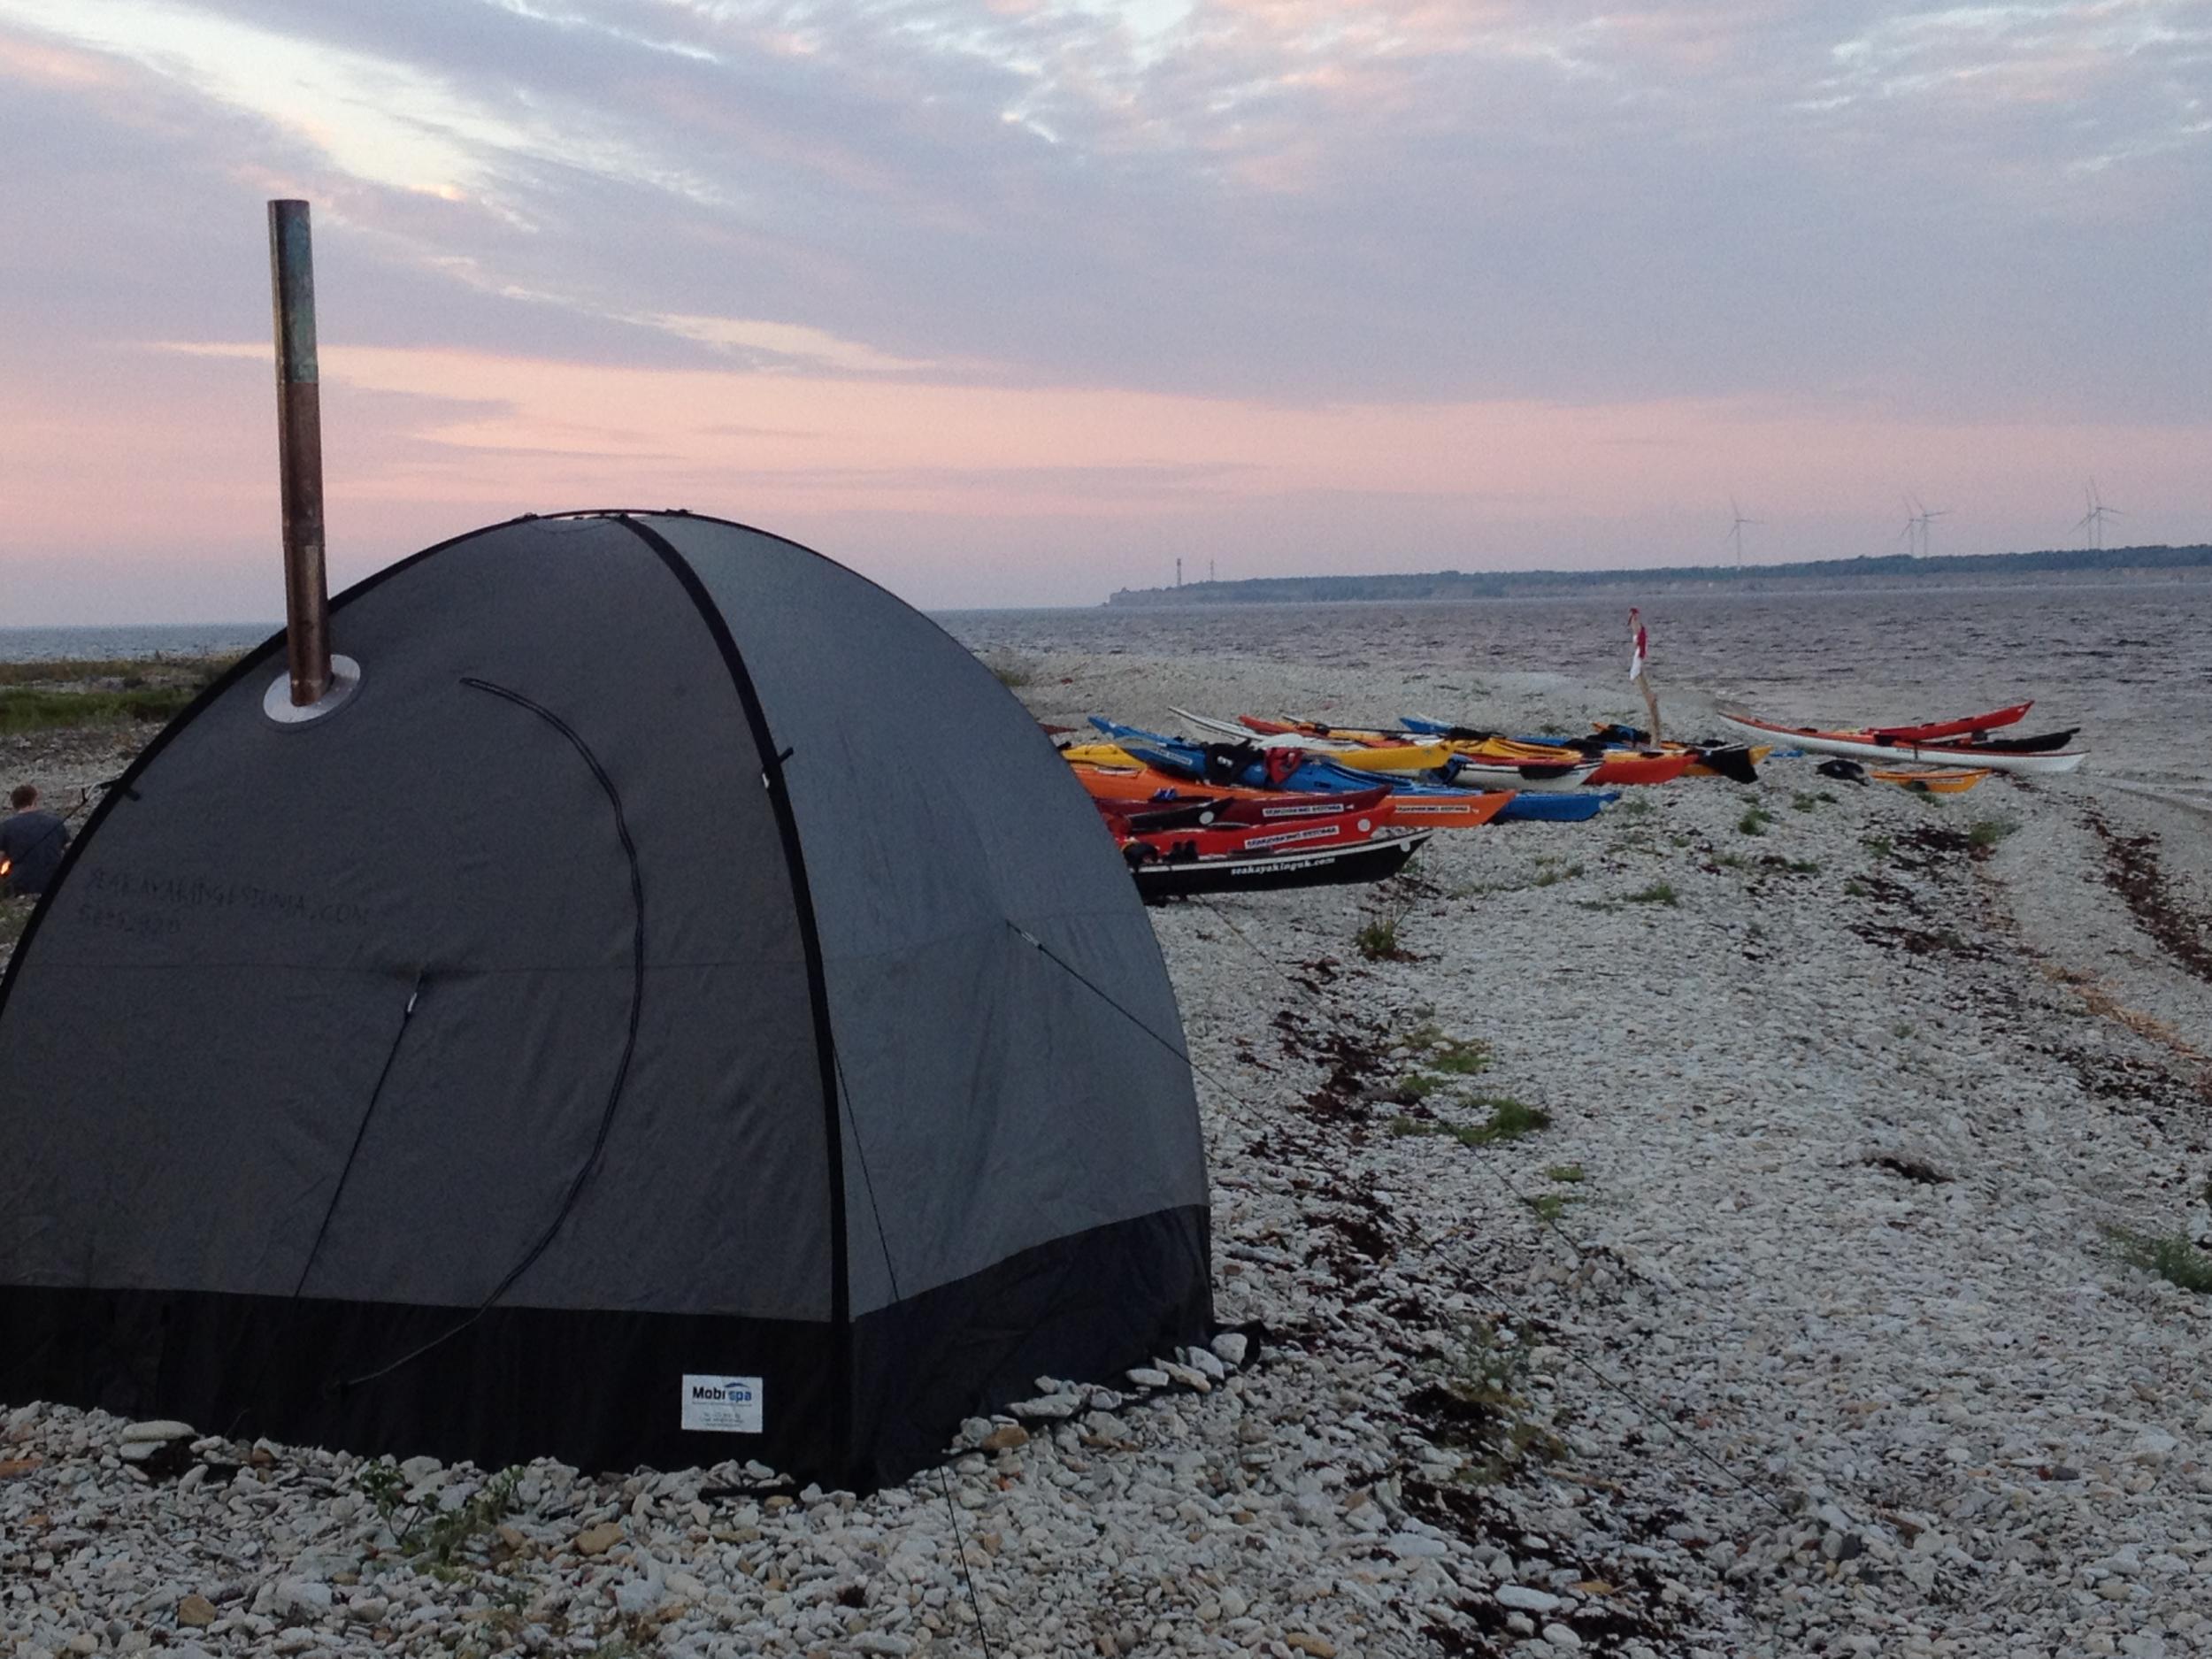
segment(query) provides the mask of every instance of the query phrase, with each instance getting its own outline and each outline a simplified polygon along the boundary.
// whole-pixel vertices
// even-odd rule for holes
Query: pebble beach
[[[1152,912],[1181,1006],[1209,1143],[1220,1340],[1110,1378],[1038,1379],[1033,1400],[970,1425],[943,1471],[866,1497],[780,1486],[761,1468],[618,1471],[388,1464],[34,1402],[0,1402],[0,1643],[14,1653],[766,1655],[1763,1655],[2177,1656],[2212,1649],[2212,1300],[2142,1264],[2154,1243],[2212,1234],[2212,838],[2200,811],[2103,784],[2085,771],[1934,798],[1824,779],[1808,760],[1773,760],[1749,787],[1706,778],[1628,794],[1590,825],[1512,824],[1441,835],[1388,883],[1177,902]],[[1003,666],[1041,719],[1072,726],[1094,710],[1166,729],[1173,705],[1224,714],[1437,710],[1443,681],[1382,663],[1094,649],[1028,649]],[[1575,729],[1628,712],[1619,687],[1500,672],[1452,681],[1450,715],[1513,731]],[[58,801],[115,773],[143,732],[0,737],[0,772],[32,776]],[[1670,690],[1669,719],[1686,736],[1709,726],[1709,703]]]

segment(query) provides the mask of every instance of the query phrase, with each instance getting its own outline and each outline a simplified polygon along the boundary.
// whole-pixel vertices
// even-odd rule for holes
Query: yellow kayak
[[[1965,793],[1993,774],[1989,770],[1931,767],[1907,769],[1869,769],[1869,777],[1916,792],[1945,795]]]
[[[1117,744],[1100,742],[1070,746],[1061,749],[1060,753],[1071,764],[1120,769],[1144,768],[1146,764]]]
[[[1473,759],[1500,760],[1517,764],[1576,764],[1587,757],[1578,751],[1561,746],[1527,742],[1495,734],[1477,740],[1443,738],[1407,746],[1403,735],[1359,728],[1329,726],[1318,723],[1242,716],[1239,723],[1262,738],[1294,734],[1353,747],[1353,754],[1362,748],[1388,753],[1413,746],[1425,749],[1437,748]],[[1349,754],[1332,750],[1333,757],[1348,764],[1358,764]]]

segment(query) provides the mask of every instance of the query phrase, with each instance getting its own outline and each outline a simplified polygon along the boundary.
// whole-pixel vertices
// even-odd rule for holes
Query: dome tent
[[[1204,1156],[1172,994],[1141,903],[1087,799],[1019,703],[935,624],[841,566],[778,537],[688,513],[606,513],[520,519],[438,545],[335,599],[332,629],[363,675],[350,699],[319,720],[284,725],[262,709],[281,635],[254,652],[164,733],[105,799],[27,931],[0,990],[0,1398],[42,1397],[363,1451],[671,1467],[745,1458],[861,1487],[901,1478],[942,1449],[961,1417],[1033,1393],[1036,1375],[1108,1376],[1210,1325]],[[959,735],[958,769],[916,759],[914,731]]]

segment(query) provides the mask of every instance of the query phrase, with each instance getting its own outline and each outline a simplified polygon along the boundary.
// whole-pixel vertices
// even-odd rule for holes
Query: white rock
[[[1210,1345],[1212,1352],[1227,1365],[1242,1365],[1248,1349],[1248,1340],[1244,1333],[1237,1332],[1224,1332],[1213,1339]]]
[[[118,1438],[122,1445],[148,1442],[158,1444],[195,1438],[195,1432],[190,1425],[175,1420],[160,1419],[132,1423],[125,1426]]]
[[[1159,1389],[1168,1386],[1171,1379],[1165,1371],[1156,1367],[1139,1367],[1131,1369],[1125,1373],[1126,1379],[1135,1387],[1141,1389]]]
[[[1545,1624],[1541,1633],[1545,1641],[1552,1647],[1567,1651],[1578,1650],[1582,1645],[1579,1636],[1569,1626],[1555,1622]]]
[[[1384,1540],[1383,1547],[1401,1558],[1439,1558],[1449,1554],[1449,1545],[1441,1539],[1415,1533],[1401,1532]]]
[[[1498,1586],[1492,1594],[1500,1604],[1515,1609],[1540,1614],[1556,1611],[1563,1603],[1560,1598],[1547,1592],[1517,1584],[1509,1583]]]
[[[618,1613],[634,1617],[650,1612],[659,1607],[664,1598],[664,1583],[650,1577],[626,1578],[616,1586],[614,1599]]]
[[[1007,1409],[1015,1417],[1033,1420],[1059,1420],[1071,1417],[1084,1406],[1083,1397],[1071,1394],[1052,1394],[1014,1403]]]
[[[2139,1461],[2158,1462],[2170,1457],[2178,1448],[2178,1440],[2174,1435],[2156,1427],[2145,1427],[2137,1434],[2133,1449],[2134,1455]]]

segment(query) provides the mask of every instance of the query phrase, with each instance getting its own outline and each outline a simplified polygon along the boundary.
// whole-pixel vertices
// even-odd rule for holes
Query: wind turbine
[[[2101,550],[2103,522],[2108,517],[2126,516],[2122,510],[2110,508],[2102,503],[2095,482],[2092,477],[2085,490],[2086,512],[2073,528],[2088,532],[2089,546]]]
[[[1745,563],[1741,529],[1747,526],[1757,526],[1763,522],[1744,517],[1735,498],[1732,495],[1730,499],[1732,518],[1728,537],[1733,547],[1737,567],[1741,568]]]
[[[1929,551],[1930,530],[1933,519],[1950,515],[1953,510],[1927,510],[1916,496],[1909,494],[1904,499],[1909,515],[1899,538],[1908,541],[1908,551],[1924,557]]]
[[[1926,510],[1924,505],[1919,512],[1920,533],[1920,549],[1922,557],[1928,557],[1930,550],[1930,534],[1932,520],[1944,516],[1950,516],[1952,510]]]

